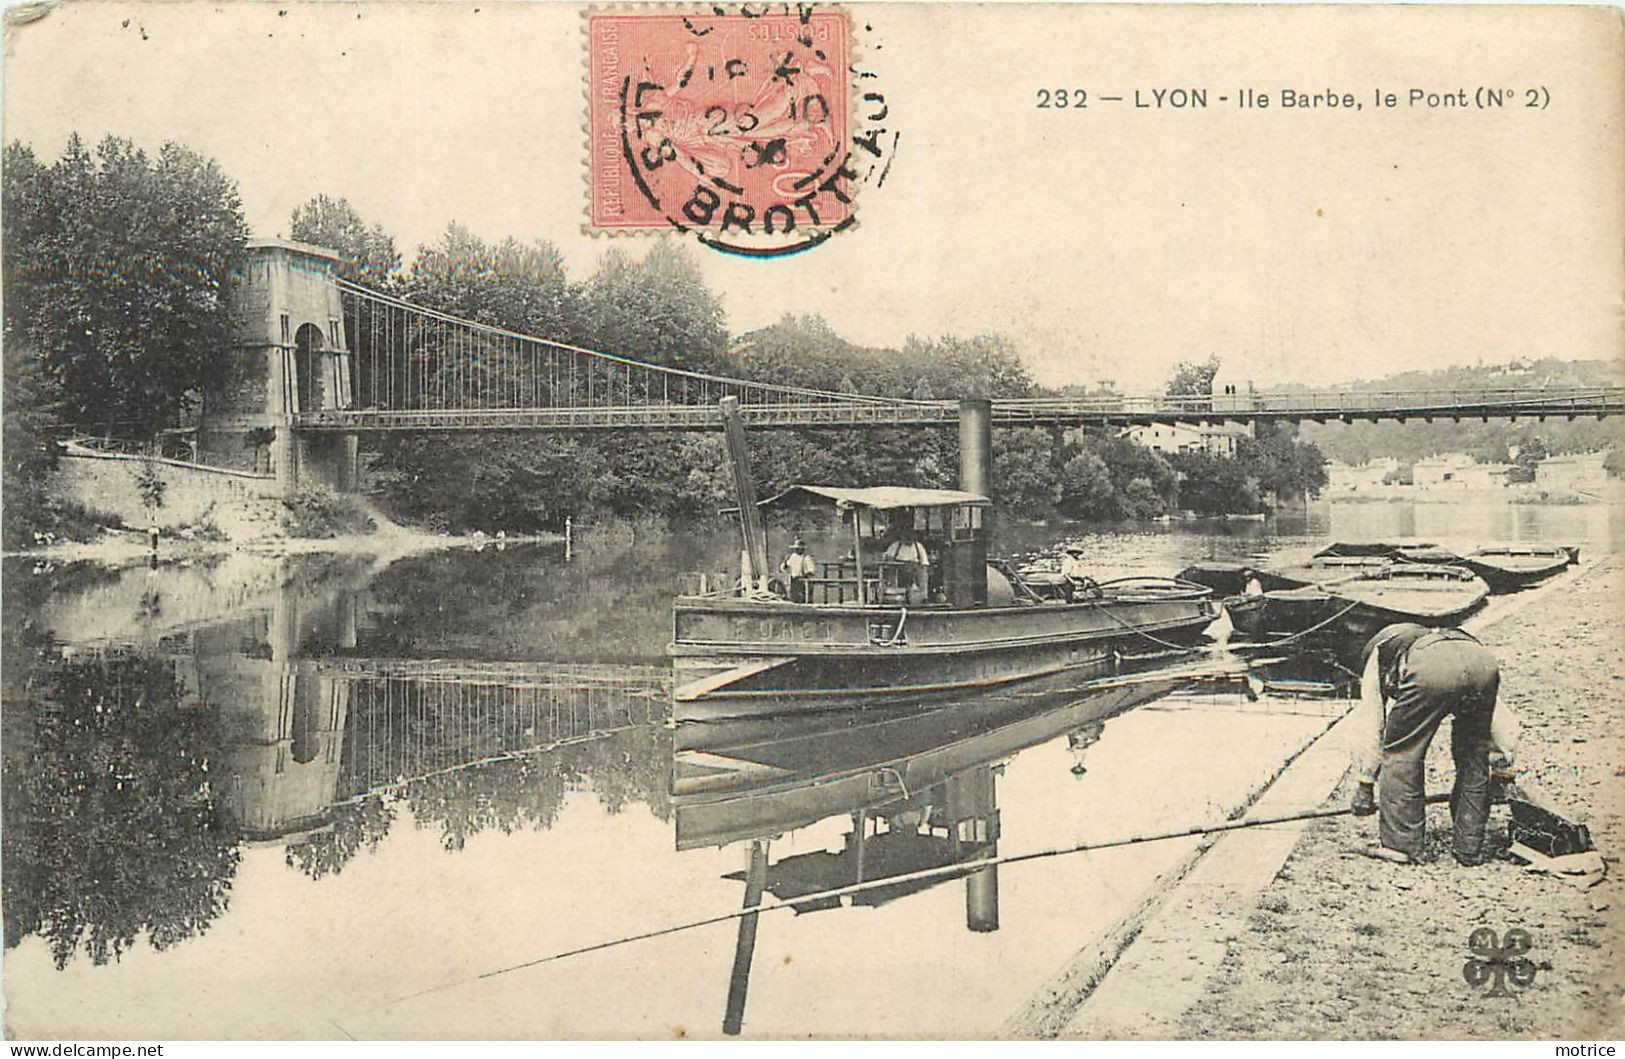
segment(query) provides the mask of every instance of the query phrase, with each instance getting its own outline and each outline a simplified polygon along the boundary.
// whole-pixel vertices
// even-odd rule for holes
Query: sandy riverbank
[[[1225,939],[1226,956],[1196,1002],[1178,1019],[1176,1036],[1187,1038],[1421,1038],[1426,1039],[1613,1038],[1625,1031],[1624,977],[1617,955],[1625,938],[1625,879],[1614,862],[1611,876],[1588,891],[1499,859],[1479,868],[1460,868],[1448,854],[1448,810],[1436,805],[1429,813],[1428,863],[1398,867],[1351,853],[1375,834],[1375,820],[1343,817],[1310,826],[1273,882],[1260,893],[1245,929]],[[1502,698],[1517,707],[1525,723],[1520,762],[1554,804],[1588,823],[1599,851],[1612,859],[1625,845],[1625,732],[1620,723],[1625,694],[1625,637],[1622,633],[1625,568],[1613,564],[1508,616],[1482,634],[1503,660]],[[1468,934],[1480,926],[1527,929],[1539,971],[1531,987],[1497,997],[1463,980]],[[1453,777],[1448,737],[1436,738],[1429,757],[1429,789],[1447,791]],[[1506,846],[1506,809],[1498,808],[1491,820],[1491,842]],[[1347,779],[1328,804],[1346,804]]]

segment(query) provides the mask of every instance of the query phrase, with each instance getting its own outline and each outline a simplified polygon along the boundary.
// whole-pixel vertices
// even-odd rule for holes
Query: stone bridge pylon
[[[296,433],[295,417],[309,412],[353,408],[353,369],[336,271],[341,256],[329,249],[279,238],[250,241],[242,270],[233,276],[229,297],[237,333],[236,345],[224,354],[232,360],[225,384],[204,394],[198,432],[198,460],[206,464],[275,475],[280,495],[291,496],[304,484],[318,484],[346,492],[356,489],[358,441],[355,433]]]

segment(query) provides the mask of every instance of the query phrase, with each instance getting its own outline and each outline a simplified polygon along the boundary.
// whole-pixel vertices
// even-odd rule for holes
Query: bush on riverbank
[[[307,490],[284,502],[288,512],[284,519],[284,527],[289,536],[303,538],[325,538],[372,533],[376,528],[376,523],[360,500],[353,497],[320,490]]]

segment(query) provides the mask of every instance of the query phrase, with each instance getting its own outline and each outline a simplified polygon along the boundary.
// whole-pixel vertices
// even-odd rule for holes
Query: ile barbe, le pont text
[[[1410,109],[1498,111],[1517,108],[1543,110],[1550,104],[1550,91],[1543,86],[1517,87],[1505,84],[1433,89],[1412,87],[1398,90],[1375,88],[1363,93],[1328,88],[1319,90],[1241,88],[1221,91],[1200,87],[1140,88],[1120,93],[1096,93],[1080,87],[1042,87],[1035,90],[1035,108],[1043,110],[1080,110],[1114,108],[1145,110],[1202,110],[1221,106],[1245,110],[1283,110],[1364,111],[1368,104],[1377,111]]]

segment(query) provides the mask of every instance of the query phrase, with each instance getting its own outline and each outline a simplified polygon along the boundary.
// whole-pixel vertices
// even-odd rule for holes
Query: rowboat
[[[1250,634],[1268,640],[1315,637],[1344,647],[1363,644],[1380,629],[1392,623],[1411,622],[1432,627],[1455,626],[1483,605],[1490,592],[1484,580],[1463,567],[1405,563],[1394,563],[1333,584],[1267,591]]]
[[[1570,545],[1508,544],[1488,546],[1463,554],[1441,545],[1431,543],[1389,542],[1354,543],[1338,541],[1317,553],[1317,559],[1332,561],[1345,557],[1385,558],[1401,562],[1456,565],[1465,566],[1484,579],[1494,593],[1516,591],[1553,575],[1568,565],[1578,562],[1580,547]]]
[[[1455,564],[1461,561],[1461,555],[1454,550],[1436,543],[1403,540],[1399,541],[1358,542],[1335,542],[1317,552],[1315,558],[1326,558],[1377,557],[1400,561],[1440,564]]]
[[[1260,569],[1257,576],[1265,589],[1280,589],[1337,584],[1380,573],[1393,565],[1394,559],[1384,556],[1317,556],[1304,561]]]
[[[1094,666],[1109,659],[1180,652],[1198,642],[1218,614],[1209,589],[1165,578],[1135,578],[1103,583],[1069,599],[1031,589],[1009,565],[988,561],[984,519],[991,502],[984,496],[956,490],[798,485],[756,506],[764,510],[793,506],[823,508],[851,526],[852,548],[844,558],[817,562],[816,573],[784,584],[763,577],[743,586],[677,596],[674,602],[672,642],[676,720],[715,720],[910,702]],[[924,564],[893,559],[896,540],[917,541],[928,557]]]
[[[1189,565],[1176,575],[1177,580],[1203,585],[1222,595],[1234,596],[1244,592],[1246,583],[1255,578],[1264,590],[1280,590],[1339,581],[1385,568],[1395,560],[1385,555],[1370,554],[1366,555],[1318,555],[1305,561],[1278,566],[1257,567],[1239,563],[1205,562]]]
[[[1570,550],[1561,546],[1508,544],[1482,547],[1463,557],[1463,563],[1486,581],[1494,592],[1507,592],[1525,588],[1558,573],[1573,561]]]

